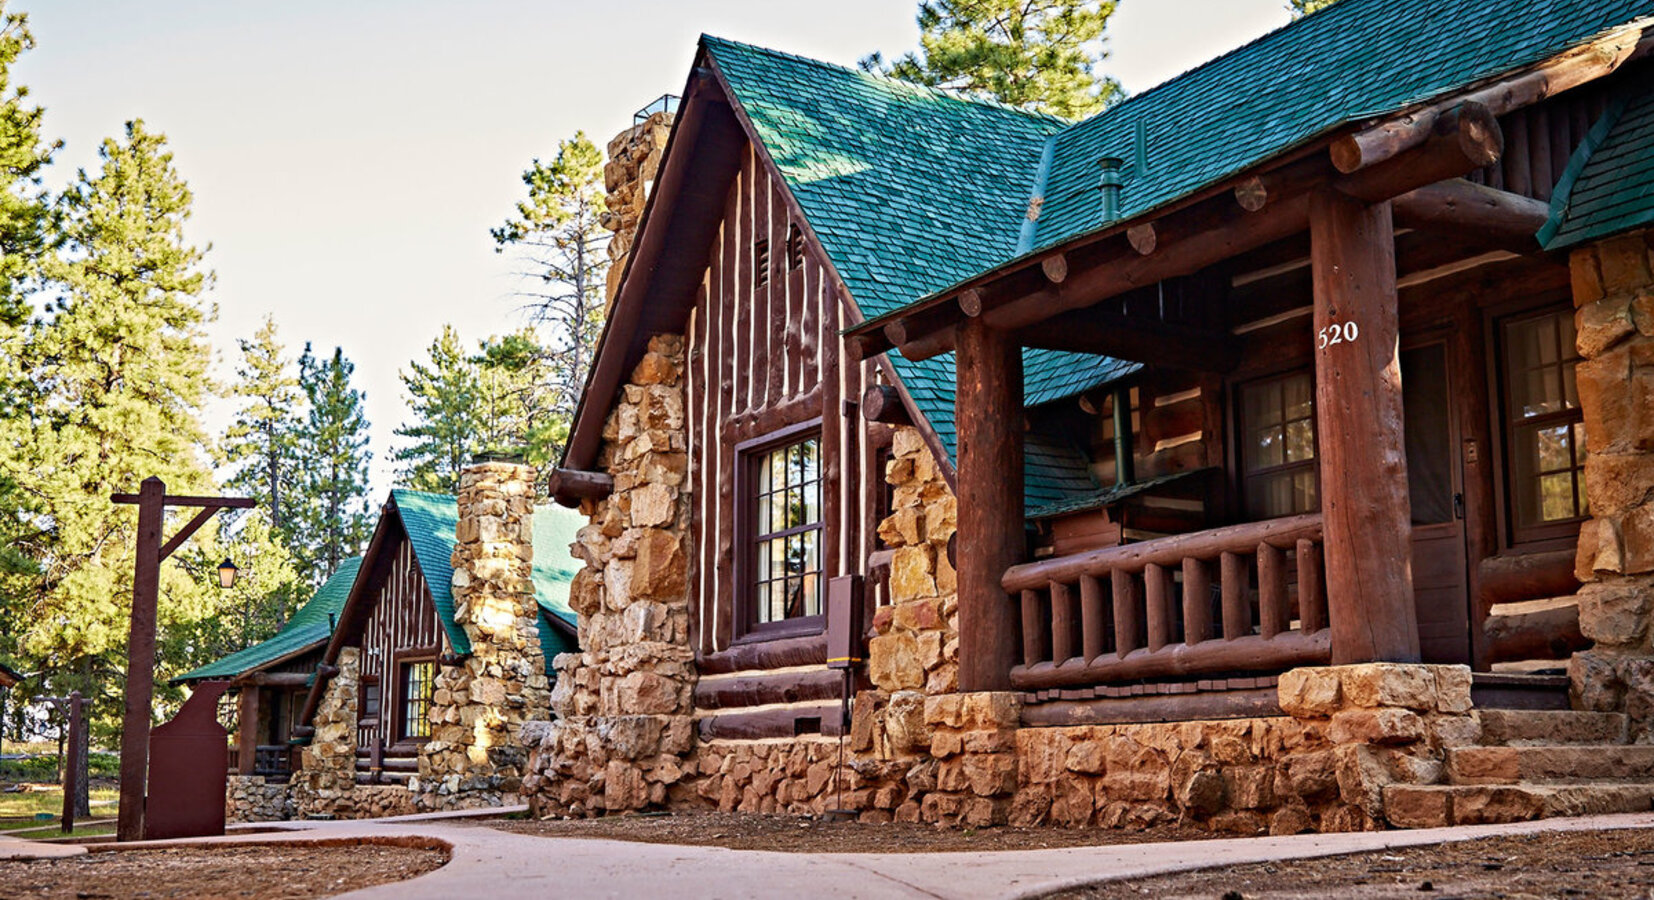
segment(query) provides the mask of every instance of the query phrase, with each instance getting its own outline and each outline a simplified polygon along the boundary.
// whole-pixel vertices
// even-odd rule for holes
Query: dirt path
[[[575,837],[723,847],[731,849],[808,853],[898,853],[1027,850],[1207,839],[1221,836],[1201,830],[1165,827],[1136,832],[1101,829],[1013,828],[940,828],[929,824],[833,822],[802,816],[766,815],[708,812],[688,812],[665,814],[624,815],[580,820],[495,820],[475,823],[494,829],[541,837]]]
[[[232,900],[308,900],[413,877],[437,869],[448,860],[446,850],[353,842],[349,845],[223,845],[168,849],[97,852],[63,859],[28,861],[0,861],[0,900]]]
[[[1575,896],[1597,898],[1648,898],[1654,890],[1654,830],[1640,829],[1512,836],[1298,861],[1238,866],[1192,873],[1119,881],[1051,895],[1051,900],[1110,900],[1151,897],[1167,900],[1325,900],[1329,898],[1554,898]]]

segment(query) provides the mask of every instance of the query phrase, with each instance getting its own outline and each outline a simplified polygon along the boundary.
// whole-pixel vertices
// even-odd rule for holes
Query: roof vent
[[[1124,160],[1116,157],[1104,157],[1099,161],[1102,169],[1101,182],[1102,219],[1104,224],[1112,223],[1119,218],[1120,200],[1124,177],[1123,172]]]

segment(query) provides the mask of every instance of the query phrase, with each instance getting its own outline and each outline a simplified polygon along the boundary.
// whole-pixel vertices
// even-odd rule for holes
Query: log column
[[[956,341],[956,394],[958,527],[957,578],[959,605],[959,690],[964,691],[1001,691],[1010,689],[1009,674],[1017,653],[1017,626],[1015,609],[1000,581],[1007,569],[1021,561],[1025,551],[1023,489],[1023,395],[1021,349],[1008,333],[990,328],[976,318],[959,326]]]
[[[1371,205],[1325,188],[1312,196],[1310,215],[1314,293],[1315,365],[1320,487],[1324,526],[1325,570],[1334,665],[1371,661],[1417,662],[1421,658],[1411,570],[1411,528],[1405,457],[1392,216],[1388,202]]]
[[[259,731],[258,722],[260,711],[261,688],[252,684],[244,684],[241,688],[238,703],[238,772],[246,776],[255,774]]]

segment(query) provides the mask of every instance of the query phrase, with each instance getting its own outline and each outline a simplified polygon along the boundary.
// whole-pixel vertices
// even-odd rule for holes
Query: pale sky
[[[372,426],[375,503],[391,485],[393,434],[406,409],[397,372],[423,352],[445,322],[456,325],[467,342],[520,326],[510,259],[495,254],[487,231],[508,217],[523,188],[518,177],[533,158],[553,156],[557,142],[583,128],[601,147],[650,99],[682,89],[698,35],[703,32],[849,65],[873,49],[893,57],[916,46],[915,0],[470,0],[291,0],[279,3],[213,0],[11,0],[10,7],[28,12],[38,45],[14,71],[47,111],[45,132],[67,141],[49,178],[55,187],[96,162],[97,143],[136,116],[168,136],[177,167],[195,194],[192,240],[209,244],[219,319],[210,329],[221,380],[228,380],[238,355],[235,343],[272,313],[292,354],[308,339],[322,356],[338,344],[355,364]],[[1106,71],[1136,93],[1286,23],[1286,0],[1123,0],[1109,24]],[[208,425],[221,432],[230,408],[220,402]]]

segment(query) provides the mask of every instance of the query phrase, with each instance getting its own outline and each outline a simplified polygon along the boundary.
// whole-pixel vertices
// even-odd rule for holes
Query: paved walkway
[[[1035,896],[1055,889],[1111,878],[1144,876],[1213,866],[1322,856],[1496,835],[1605,828],[1654,827],[1654,812],[1500,825],[1367,833],[1231,839],[1023,851],[907,854],[801,854],[571,838],[544,838],[490,830],[480,823],[462,824],[446,816],[370,821],[280,823],[281,833],[238,833],[189,843],[297,841],[400,837],[435,838],[454,848],[449,865],[419,878],[342,895],[353,900],[510,900],[564,896],[630,898],[670,897],[769,898],[947,898],[951,900],[998,900]],[[0,859],[8,842],[0,840]]]

